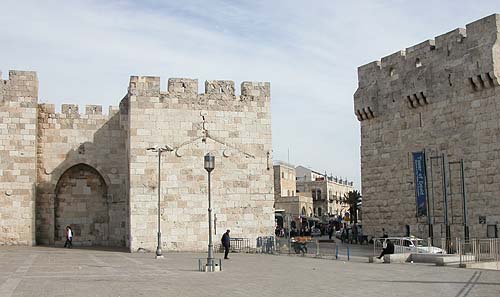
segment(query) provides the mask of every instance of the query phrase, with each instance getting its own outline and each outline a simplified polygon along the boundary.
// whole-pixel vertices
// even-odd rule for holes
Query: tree
[[[346,202],[349,207],[349,212],[354,223],[357,223],[357,215],[361,205],[362,197],[359,191],[355,190],[351,191],[348,191],[350,192],[344,194],[344,198]]]

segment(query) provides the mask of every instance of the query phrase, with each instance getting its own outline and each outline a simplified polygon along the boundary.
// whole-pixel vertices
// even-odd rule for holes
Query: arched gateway
[[[110,222],[109,205],[107,191],[107,186],[103,178],[99,172],[91,166],[84,164],[78,164],[65,171],[60,178],[56,186],[54,205],[54,238],[57,245],[65,240],[65,228],[68,224],[72,227],[74,234],[74,244],[86,246],[107,246],[112,245],[109,240],[110,232]]]

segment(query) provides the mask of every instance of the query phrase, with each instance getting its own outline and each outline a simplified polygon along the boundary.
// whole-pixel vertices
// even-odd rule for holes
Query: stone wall
[[[168,92],[160,91],[160,77],[131,77],[128,99],[129,109],[130,207],[131,241],[131,251],[141,248],[154,250],[156,246],[158,166],[158,154],[147,151],[148,147],[169,145],[176,151],[162,154],[161,195],[162,246],[168,250],[206,250],[208,241],[207,194],[207,173],[203,167],[203,156],[210,151],[216,157],[216,166],[212,174],[212,212],[217,215],[217,230],[231,229],[231,236],[250,238],[254,245],[256,237],[274,234],[274,198],[271,141],[270,90],[269,83],[242,82],[240,96],[236,95],[233,81],[206,81],[204,94],[198,94],[198,81],[193,79],[168,79]]]
[[[31,245],[35,243],[35,235],[34,224],[35,216],[34,212],[36,171],[36,110],[38,95],[38,83],[36,73],[27,71],[9,71],[9,80],[0,80],[0,245]]]
[[[369,235],[380,236],[384,226],[391,236],[405,235],[405,225],[410,225],[412,235],[427,237],[427,217],[416,218],[415,193],[412,158],[411,152],[426,150],[427,159],[428,192],[435,237],[444,237],[443,218],[444,211],[442,179],[443,172],[447,175],[446,186],[451,228],[453,237],[463,237],[462,202],[458,168],[454,164],[448,169],[448,163],[464,159],[466,189],[471,237],[486,237],[486,225],[479,224],[479,216],[485,216],[490,224],[498,224],[500,211],[500,146],[498,138],[500,134],[500,90],[499,86],[500,68],[500,43],[499,39],[500,15],[495,14],[467,25],[465,29],[457,29],[366,65],[358,68],[359,86],[354,96],[355,113],[361,123],[361,160],[364,232]],[[438,156],[444,156],[446,172],[440,166]]]
[[[37,215],[37,242],[43,244],[55,244],[64,239],[63,235],[65,224],[71,225],[75,232],[74,245],[97,245],[126,246],[128,241],[128,195],[127,186],[128,172],[126,148],[126,134],[123,126],[127,117],[125,108],[110,107],[107,115],[102,113],[102,107],[97,105],[86,105],[84,113],[80,113],[78,105],[63,104],[61,113],[56,113],[54,104],[40,104],[38,110],[38,145],[37,152],[38,186],[36,211]],[[81,178],[92,184],[81,185],[72,171],[78,165]],[[105,211],[107,215],[96,216],[96,206],[99,202]],[[100,196],[94,204],[88,204],[94,190]],[[98,243],[91,240],[93,238],[99,238]],[[94,182],[101,183],[101,178],[104,185],[98,185]],[[101,226],[107,220],[105,228]],[[66,197],[68,190],[71,197]]]
[[[161,207],[163,246],[168,250],[206,250],[208,234],[207,203],[207,174],[203,166],[203,157],[208,151],[216,155],[216,167],[212,174],[213,209],[217,217],[217,230],[232,229],[231,236],[251,238],[254,244],[256,237],[271,235],[274,229],[274,196],[271,145],[270,83],[243,82],[240,96],[235,95],[234,83],[230,81],[206,81],[204,94],[198,94],[197,80],[183,79],[169,79],[167,92],[160,92],[158,77],[131,77],[128,93],[118,107],[110,107],[108,115],[103,114],[101,105],[88,105],[81,114],[78,105],[64,104],[59,114],[52,104],[37,104],[37,81],[35,72],[10,71],[8,80],[0,82],[0,196],[0,223],[1,227],[0,244],[33,244],[37,243],[54,245],[63,244],[65,225],[74,227],[74,245],[125,246],[136,252],[140,247],[151,251],[156,247],[158,168],[157,154],[147,151],[148,147],[169,144],[176,151],[163,154],[162,167]]]

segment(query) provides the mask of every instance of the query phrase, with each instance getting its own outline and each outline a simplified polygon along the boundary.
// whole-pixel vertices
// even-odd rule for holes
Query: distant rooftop
[[[278,165],[285,166],[295,169],[295,165],[279,160],[274,160],[273,163],[273,165]]]

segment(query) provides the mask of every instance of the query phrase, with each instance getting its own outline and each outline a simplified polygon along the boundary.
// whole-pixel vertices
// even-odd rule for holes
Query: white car
[[[402,238],[389,238],[384,240],[384,246],[386,246],[385,242],[389,239],[393,242],[395,251],[395,253],[402,253],[406,252],[415,253],[440,254],[446,254],[446,251],[438,247],[427,245],[423,239],[416,238],[412,237],[404,237]]]

